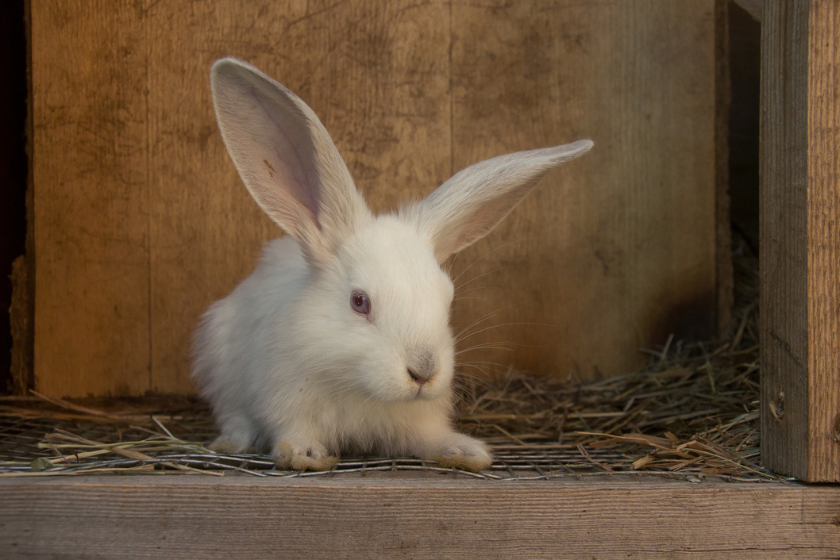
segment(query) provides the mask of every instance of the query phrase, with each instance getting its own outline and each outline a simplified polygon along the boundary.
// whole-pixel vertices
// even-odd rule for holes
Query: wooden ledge
[[[190,476],[108,476],[0,479],[0,548],[5,556],[100,556],[109,558],[159,556],[208,558],[289,557],[424,557],[493,558],[530,557],[572,558],[713,556],[717,558],[776,558],[788,554],[815,558],[836,557],[840,548],[840,486],[767,483],[680,482],[651,478],[627,480],[603,479],[514,482],[487,481],[400,472],[350,477],[278,479]]]

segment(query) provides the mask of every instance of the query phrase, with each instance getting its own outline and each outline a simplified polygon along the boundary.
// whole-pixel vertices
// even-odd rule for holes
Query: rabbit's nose
[[[406,359],[406,369],[409,376],[416,383],[421,386],[429,380],[434,375],[438,368],[438,363],[434,351],[428,347],[416,347],[407,352]]]
[[[429,378],[427,377],[422,377],[414,372],[409,368],[407,368],[407,372],[410,378],[420,386],[421,386],[427,382]]]

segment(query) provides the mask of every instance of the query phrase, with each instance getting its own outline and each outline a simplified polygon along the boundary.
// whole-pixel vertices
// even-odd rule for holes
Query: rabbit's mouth
[[[427,387],[426,385],[422,385],[424,386],[418,387],[411,400],[422,401],[427,401],[436,399],[438,396],[432,387]]]

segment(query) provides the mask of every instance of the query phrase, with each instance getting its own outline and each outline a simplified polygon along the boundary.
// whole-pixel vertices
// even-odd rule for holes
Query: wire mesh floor
[[[237,474],[264,477],[362,476],[368,473],[387,471],[417,471],[490,480],[542,480],[565,478],[657,476],[699,482],[707,475],[700,471],[636,470],[633,464],[646,454],[630,454],[604,449],[587,449],[579,445],[543,444],[537,448],[521,449],[508,445],[493,446],[494,461],[490,469],[477,473],[441,467],[435,463],[412,458],[347,457],[342,459],[333,470],[322,472],[299,472],[280,470],[266,455],[246,454],[218,454],[207,449],[204,444],[217,436],[209,416],[196,415],[171,419],[168,427],[157,417],[152,428],[37,417],[0,416],[0,477],[75,475],[102,473],[127,474],[201,474],[213,476]],[[719,477],[729,480],[760,482],[776,478],[758,473]]]

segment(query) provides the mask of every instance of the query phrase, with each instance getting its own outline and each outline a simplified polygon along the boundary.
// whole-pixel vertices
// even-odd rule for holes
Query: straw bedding
[[[458,423],[463,430],[487,441],[496,456],[492,470],[458,475],[504,480],[567,477],[654,475],[697,481],[707,476],[746,481],[777,481],[781,479],[760,467],[759,374],[757,329],[758,297],[757,262],[744,243],[736,244],[736,305],[734,326],[726,340],[690,344],[670,338],[662,348],[641,350],[650,358],[642,369],[616,378],[588,381],[545,377],[509,370],[489,382],[464,378],[459,385]],[[0,397],[0,476],[49,476],[107,472],[160,474],[195,473],[210,475],[242,473],[260,476],[301,476],[276,469],[264,455],[216,455],[204,446],[216,435],[209,412],[202,402],[183,398],[160,398],[73,402],[49,399],[35,393],[27,398]],[[454,471],[409,458],[343,458],[331,475],[386,470]]]

